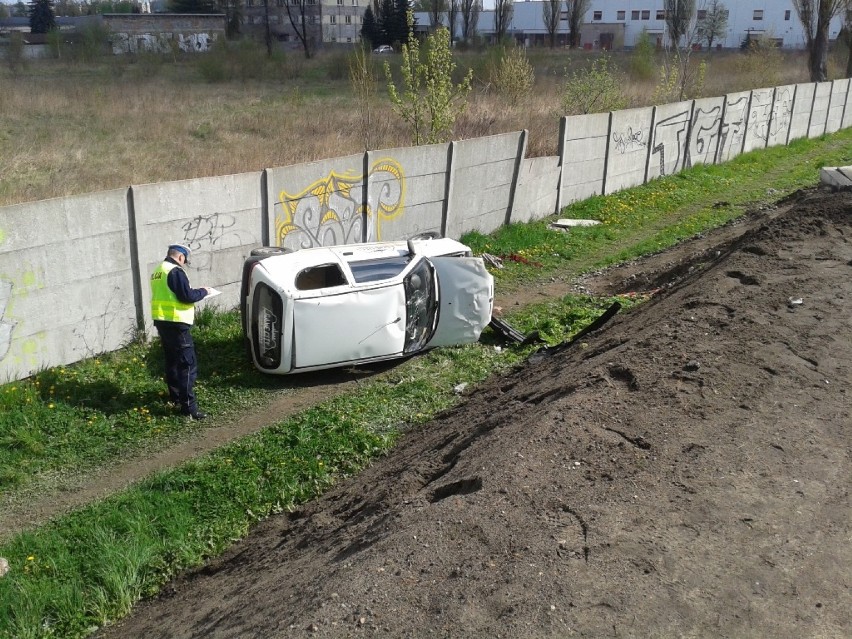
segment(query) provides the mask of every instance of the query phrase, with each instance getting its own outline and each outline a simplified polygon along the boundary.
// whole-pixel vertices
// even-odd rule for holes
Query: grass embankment
[[[83,637],[96,627],[125,615],[138,598],[152,594],[178,571],[197,565],[245,535],[254,522],[316,496],[334,482],[387,451],[405,427],[424,422],[459,400],[453,388],[464,381],[473,384],[520,361],[529,351],[518,348],[495,349],[487,337],[478,345],[438,350],[413,359],[359,384],[355,389],[173,470],[161,473],[123,492],[14,537],[0,545],[0,556],[9,559],[10,573],[0,579],[0,637]],[[477,251],[525,257],[525,263],[506,260],[506,268],[495,272],[499,288],[526,285],[555,274],[566,275],[658,250],[741,215],[750,206],[776,200],[797,189],[817,183],[820,166],[852,164],[852,129],[822,139],[799,141],[788,147],[749,154],[723,166],[701,167],[611,196],[596,198],[568,207],[561,216],[599,218],[604,224],[563,234],[547,230],[548,220],[508,227],[491,236],[471,235],[465,238]],[[123,351],[68,367],[46,371],[28,380],[0,387],[0,488],[6,496],[36,487],[48,476],[94,469],[179,435],[187,424],[160,407],[161,386],[159,345],[134,344]],[[195,333],[203,369],[198,391],[201,405],[227,417],[263,404],[271,394],[287,388],[287,379],[262,377],[251,369],[242,352],[237,314],[204,314]],[[567,339],[600,313],[610,300],[572,296],[519,310],[508,319],[523,332],[539,329],[551,345]]]

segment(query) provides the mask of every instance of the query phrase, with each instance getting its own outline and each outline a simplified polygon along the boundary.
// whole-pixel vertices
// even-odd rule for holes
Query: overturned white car
[[[492,316],[494,281],[481,258],[473,257],[468,247],[451,239],[429,238],[395,242],[371,243],[311,248],[293,252],[275,247],[256,248],[243,266],[241,308],[244,335],[256,368],[266,373],[287,374],[404,357],[429,348],[476,342]]]

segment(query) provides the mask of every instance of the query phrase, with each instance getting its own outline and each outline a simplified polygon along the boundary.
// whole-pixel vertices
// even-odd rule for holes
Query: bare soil
[[[393,452],[294,513],[269,518],[220,558],[172,582],[158,598],[141,604],[128,619],[99,633],[100,638],[257,637],[848,637],[852,626],[852,451],[850,382],[852,371],[852,192],[811,191],[666,253],[570,283],[596,293],[657,290],[652,300],[576,341],[541,352],[520,367],[473,390],[463,404],[404,436]]]

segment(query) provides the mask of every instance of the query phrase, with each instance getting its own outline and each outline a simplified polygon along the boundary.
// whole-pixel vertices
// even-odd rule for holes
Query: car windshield
[[[410,261],[410,256],[405,255],[389,258],[374,259],[352,262],[349,263],[354,278],[357,283],[361,283],[379,281],[393,278],[398,275],[403,271]]]
[[[406,298],[406,337],[404,349],[405,353],[415,352],[423,347],[433,335],[437,322],[438,300],[435,275],[431,263],[424,258],[407,276],[404,281],[404,287]]]

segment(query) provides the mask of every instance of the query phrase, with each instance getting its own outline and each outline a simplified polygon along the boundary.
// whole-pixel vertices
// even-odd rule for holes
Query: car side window
[[[345,285],[347,282],[342,272],[337,264],[328,264],[319,266],[306,268],[298,274],[295,280],[295,285],[298,290],[313,290],[330,287]]]

